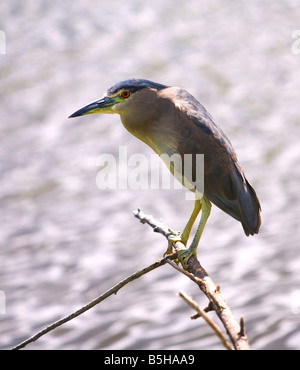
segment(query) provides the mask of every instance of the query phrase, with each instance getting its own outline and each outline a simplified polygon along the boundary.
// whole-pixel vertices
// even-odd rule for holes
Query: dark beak
[[[116,103],[112,98],[108,97],[104,97],[99,100],[92,103],[78,110],[67,118],[71,118],[95,113],[112,113],[111,109]]]

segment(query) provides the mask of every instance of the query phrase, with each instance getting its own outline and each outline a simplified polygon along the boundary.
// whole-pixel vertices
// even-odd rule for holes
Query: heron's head
[[[113,113],[117,113],[121,114],[129,111],[133,112],[135,111],[141,113],[149,110],[149,104],[154,104],[158,92],[168,87],[168,86],[143,79],[131,79],[123,81],[117,83],[108,89],[100,99],[94,102],[89,104],[78,110],[69,117],[70,118],[96,113],[104,113],[108,114]]]

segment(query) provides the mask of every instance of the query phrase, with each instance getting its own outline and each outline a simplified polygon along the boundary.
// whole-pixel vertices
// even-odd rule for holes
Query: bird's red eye
[[[130,94],[130,92],[126,90],[125,90],[121,93],[121,97],[126,99],[129,98]]]

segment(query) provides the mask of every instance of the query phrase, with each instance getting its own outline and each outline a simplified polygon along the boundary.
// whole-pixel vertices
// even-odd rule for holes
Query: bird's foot
[[[170,235],[167,237],[169,238],[177,236],[181,234],[181,232],[179,231],[175,231],[169,228],[168,229]]]
[[[178,241],[181,241],[180,236],[180,232],[172,231],[174,230],[169,229],[170,236],[169,234],[168,239],[168,246],[166,252],[165,251],[164,256],[171,254],[172,254],[173,250],[173,244]]]
[[[185,245],[186,245],[187,241],[185,237],[183,236],[181,232],[171,230],[170,228],[169,230],[170,234],[168,237],[168,247],[165,253],[164,252],[164,256],[171,254],[172,254],[173,250],[173,244],[177,242],[179,242]]]
[[[186,271],[188,267],[187,263],[190,257],[193,256],[197,259],[197,249],[192,248],[194,247],[188,247],[190,248],[183,249],[179,251],[178,252],[178,259],[182,265],[182,266]]]

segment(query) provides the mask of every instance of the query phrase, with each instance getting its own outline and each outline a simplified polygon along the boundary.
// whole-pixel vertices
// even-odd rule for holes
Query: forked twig
[[[241,319],[239,324],[227,303],[221,294],[219,285],[216,285],[197,259],[192,254],[187,263],[187,272],[178,267],[176,268],[191,278],[199,287],[209,300],[209,307],[214,309],[226,330],[226,331],[235,350],[248,350],[250,349],[247,337],[245,331],[245,327],[244,318]],[[153,217],[145,214],[139,209],[133,213],[142,223],[146,223],[152,227],[154,231],[160,233],[168,239],[170,235],[172,235],[169,228],[160,221],[156,221]],[[173,246],[176,252],[185,248],[184,244],[177,242],[173,244]]]
[[[163,258],[129,276],[87,304],[76,311],[55,322],[41,330],[34,335],[12,348],[12,350],[18,350],[35,341],[42,336],[82,314],[113,294],[130,282],[155,269],[168,263],[179,271],[187,276],[196,283],[209,299],[209,303],[207,309],[201,310],[199,306],[190,298],[182,292],[178,293],[198,312],[192,318],[200,316],[204,318],[214,330],[222,341],[226,348],[232,349],[231,345],[224,336],[220,329],[212,321],[207,314],[208,310],[214,309],[223,324],[230,339],[233,345],[234,349],[249,349],[247,338],[245,332],[245,325],[243,317],[238,324],[229,307],[221,295],[219,286],[216,286],[196,258],[192,256],[188,261],[188,271],[184,270],[171,261],[177,257],[177,252]],[[149,224],[155,232],[159,232],[167,238],[173,233],[161,222],[156,221],[152,216],[145,215],[142,211],[139,210],[133,213],[141,222]],[[174,248],[176,252],[185,247],[182,243],[176,242]]]
[[[233,349],[229,341],[228,341],[223,333],[216,323],[215,323],[205,311],[201,309],[197,303],[194,300],[181,290],[180,290],[178,294],[180,297],[184,299],[186,303],[188,303],[190,307],[191,307],[197,312],[199,316],[203,318],[210,327],[212,328],[223,344],[228,350],[232,350]]]

